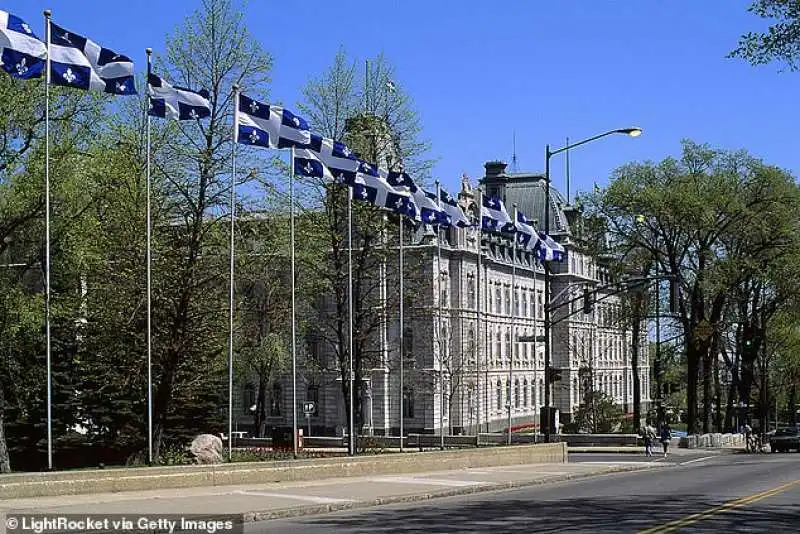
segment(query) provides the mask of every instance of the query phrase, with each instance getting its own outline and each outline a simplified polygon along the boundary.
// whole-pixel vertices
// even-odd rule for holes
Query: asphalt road
[[[800,527],[800,453],[783,454],[728,454],[709,456],[661,458],[662,466],[644,471],[611,474],[514,490],[474,494],[466,496],[438,499],[414,505],[395,505],[286,520],[267,521],[245,525],[245,533],[386,533],[525,532],[645,532],[649,534],[669,532],[797,532]],[[605,461],[597,456],[589,459],[582,456],[571,461]],[[627,461],[643,461],[635,455],[624,455]]]

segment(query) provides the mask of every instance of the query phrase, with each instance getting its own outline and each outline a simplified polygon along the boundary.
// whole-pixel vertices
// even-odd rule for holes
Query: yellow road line
[[[640,531],[640,534],[659,534],[671,532],[732,509],[738,508],[775,495],[787,490],[796,485],[800,484],[800,480],[795,480],[786,484],[752,495],[741,498],[707,510],[703,512],[693,514],[670,522],[660,526]]]

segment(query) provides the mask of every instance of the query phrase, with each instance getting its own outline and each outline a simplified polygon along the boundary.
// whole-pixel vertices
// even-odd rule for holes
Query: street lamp
[[[562,147],[555,150],[550,150],[550,144],[546,145],[545,158],[545,210],[544,214],[545,234],[550,234],[550,158],[555,155],[610,135],[622,134],[638,138],[642,133],[642,129],[638,127],[626,128],[611,130]],[[543,262],[545,287],[544,291],[545,313],[544,321],[545,351],[545,384],[546,442],[550,443],[551,429],[551,412],[550,407],[551,403],[550,388],[550,271],[548,262]]]

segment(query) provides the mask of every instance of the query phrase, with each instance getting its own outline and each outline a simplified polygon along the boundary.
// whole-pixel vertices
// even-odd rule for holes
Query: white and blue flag
[[[327,138],[323,138],[316,134],[311,134],[310,144],[295,148],[294,169],[296,174],[308,177],[318,178],[326,182],[337,182],[352,187],[356,184],[356,173],[359,163],[352,155],[345,145]]]
[[[179,120],[188,120],[204,118],[211,116],[211,105],[209,99],[209,94],[207,90],[194,91],[189,89],[171,85],[163,79],[151,73],[148,77],[149,115],[157,117]]]
[[[398,214],[414,217],[416,208],[410,193],[396,189],[387,182],[388,172],[381,170],[376,166],[359,159],[359,167],[356,174],[357,182],[353,189],[354,198],[374,205],[380,208],[388,209]]]
[[[46,46],[34,33],[26,22],[12,14],[0,10],[0,65],[4,71],[14,77],[24,79],[40,78],[45,69],[47,50]]]
[[[543,232],[539,232],[540,241],[539,242],[539,257],[541,261],[554,261],[561,262],[565,257],[565,251],[564,247],[551,238],[551,237]]]
[[[482,229],[493,232],[514,232],[513,222],[501,200],[496,197],[492,197],[484,195],[481,209]]]
[[[415,205],[415,219],[426,225],[438,225],[447,223],[447,216],[441,209],[436,199],[436,194],[429,192],[418,186],[408,174],[404,172],[388,172],[387,182],[394,187],[409,192]]]
[[[456,199],[451,196],[448,192],[440,188],[440,205],[441,209],[448,217],[449,225],[463,228],[471,226],[471,222],[459,205]]]
[[[532,221],[528,219],[522,212],[517,210],[516,233],[517,242],[518,246],[526,250],[534,251],[538,251],[539,238]]]
[[[136,95],[133,73],[134,64],[128,57],[116,53],[80,35],[72,33],[50,22],[50,84],[71,87],[86,90],[96,90],[117,95]]]
[[[302,118],[279,106],[274,106],[259,102],[240,93],[236,108],[234,129],[236,142],[244,144],[269,148],[288,148],[294,146],[300,148],[307,146],[311,141],[311,133],[307,122]]]

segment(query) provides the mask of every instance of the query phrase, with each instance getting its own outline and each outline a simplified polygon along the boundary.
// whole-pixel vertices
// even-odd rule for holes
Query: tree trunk
[[[787,408],[789,413],[789,420],[792,425],[796,425],[798,421],[797,416],[797,385],[796,383],[791,386],[789,391],[788,402]]]
[[[267,397],[266,393],[267,387],[266,381],[259,377],[256,407],[254,422],[255,431],[258,438],[265,438],[267,407]]]
[[[711,349],[704,352],[702,361],[703,369],[703,433],[707,434],[711,432],[711,425],[713,401],[712,392],[713,364],[712,365]]]
[[[736,407],[737,403],[736,400],[738,388],[738,369],[736,369],[736,361],[734,367],[731,371],[731,382],[728,387],[726,403],[725,421],[723,426],[731,432],[736,432],[739,430],[735,426]]]
[[[715,413],[714,414],[714,431],[719,433],[723,432],[722,392],[722,387],[720,379],[720,369],[719,360],[716,356],[713,361],[714,396]],[[716,354],[716,349],[718,340],[715,336],[715,341],[713,350]]]
[[[690,342],[687,353],[687,434],[697,434],[698,429],[697,420],[697,406],[698,378],[700,355],[698,349],[694,344]]]
[[[643,305],[643,294],[640,292],[635,292],[633,296],[633,318],[631,326],[631,364],[633,388],[633,432],[639,432],[641,421],[641,386],[639,372],[639,340],[641,333],[641,313]]]
[[[4,409],[5,407],[4,388],[1,379],[0,382],[0,473],[10,473],[11,469],[10,458],[6,440],[5,431]]]

